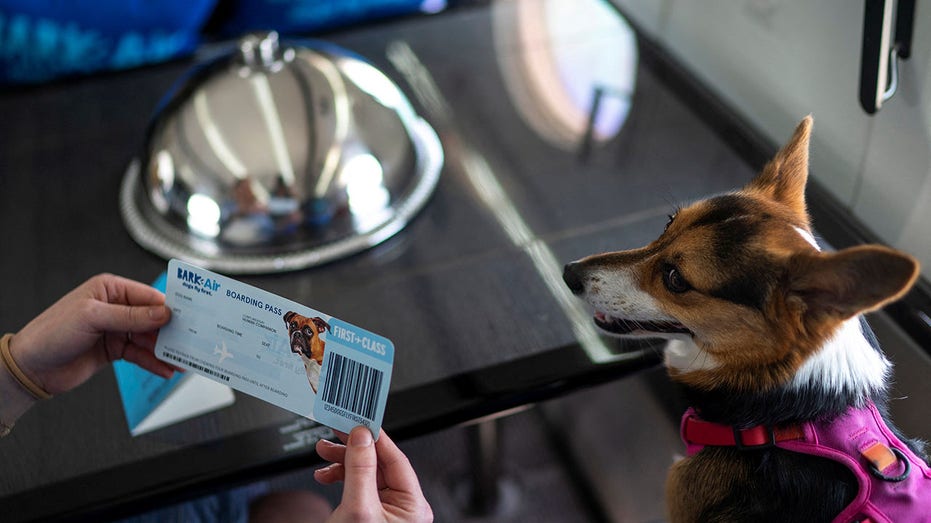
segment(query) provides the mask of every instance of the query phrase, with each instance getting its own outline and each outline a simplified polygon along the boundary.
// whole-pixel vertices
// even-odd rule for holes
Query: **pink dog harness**
[[[931,468],[908,448],[888,427],[872,402],[864,407],[848,409],[844,414],[829,422],[807,422],[798,425],[774,427],[759,426],[743,429],[708,422],[700,419],[692,408],[683,415],[680,432],[690,457],[706,446],[733,446],[743,449],[764,448],[770,446],[831,459],[845,465],[855,475],[859,485],[857,497],[832,521],[840,523],[869,521],[875,523],[910,522],[931,522]]]

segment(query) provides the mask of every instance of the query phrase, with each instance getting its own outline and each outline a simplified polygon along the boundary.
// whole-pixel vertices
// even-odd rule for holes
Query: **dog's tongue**
[[[606,316],[605,314],[599,311],[595,311],[594,316],[598,321],[605,322],[607,321]]]

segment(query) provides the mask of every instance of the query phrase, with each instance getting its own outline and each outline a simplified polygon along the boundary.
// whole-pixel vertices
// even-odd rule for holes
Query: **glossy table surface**
[[[325,35],[326,39],[364,56],[392,77],[439,133],[446,157],[438,188],[427,206],[402,232],[380,246],[326,266],[291,273],[241,278],[245,281],[389,337],[396,345],[396,361],[384,426],[399,437],[415,435],[613,379],[658,363],[658,352],[651,346],[626,347],[595,334],[587,311],[566,291],[559,277],[564,263],[591,253],[639,246],[658,235],[675,204],[742,185],[755,170],[697,116],[644,60],[623,61],[616,24],[576,28],[557,37],[534,24],[521,40],[513,32],[527,29],[515,2],[492,3],[429,17],[412,18]],[[6,293],[0,303],[0,331],[15,331],[54,300],[96,272],[110,272],[149,282],[165,269],[166,261],[143,250],[127,235],[118,210],[118,191],[125,169],[140,148],[147,121],[160,98],[192,62],[186,61],[0,93],[0,272]],[[77,390],[35,406],[0,443],[0,512],[5,520],[120,515],[313,462],[313,443],[320,432],[311,424],[256,399],[238,393],[235,405],[133,439],[129,434],[112,371],[107,368]],[[586,140],[584,123],[597,87],[619,102],[602,112],[615,120],[602,139]],[[567,94],[538,88],[547,77],[514,75],[512,71],[540,69],[540,54],[559,57],[546,63],[569,76]],[[560,68],[576,54],[583,65],[600,56],[607,80]],[[535,104],[549,104],[552,117],[541,122]]]

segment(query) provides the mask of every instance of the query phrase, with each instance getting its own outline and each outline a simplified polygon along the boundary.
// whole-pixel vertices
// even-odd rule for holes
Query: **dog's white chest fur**
[[[844,322],[835,334],[802,365],[791,381],[790,386],[794,388],[816,388],[832,393],[863,391],[865,399],[871,393],[882,389],[885,385],[891,366],[887,358],[871,346],[863,334],[858,316]],[[702,350],[689,338],[669,340],[664,354],[666,367],[682,373],[694,371],[715,369],[719,364],[712,355]]]
[[[864,336],[860,323],[860,317],[857,316],[844,322],[835,334],[814,354],[803,364],[793,378],[791,385],[796,388],[813,387],[832,393],[860,391],[867,397],[885,386],[891,365],[887,358],[879,351],[873,348]]]
[[[301,357],[304,365],[308,381],[315,393],[317,393],[322,366],[314,360],[302,355]]]

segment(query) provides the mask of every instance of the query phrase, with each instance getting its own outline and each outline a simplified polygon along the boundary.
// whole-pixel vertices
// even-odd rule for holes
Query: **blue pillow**
[[[98,71],[122,69],[164,61],[191,53],[200,42],[200,29],[213,11],[215,0],[0,0],[0,83],[35,83],[59,77],[85,74]]]
[[[373,19],[418,12],[434,13],[446,8],[447,0],[230,0],[229,5],[229,16],[220,31],[227,36],[235,36],[250,31],[273,29],[285,34],[301,34],[344,26]]]

